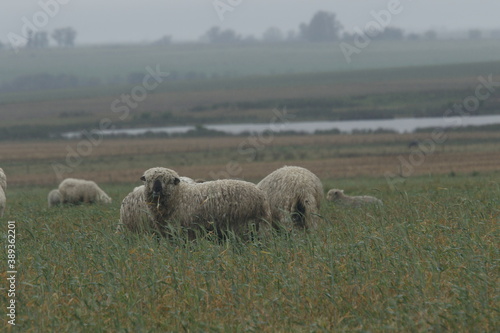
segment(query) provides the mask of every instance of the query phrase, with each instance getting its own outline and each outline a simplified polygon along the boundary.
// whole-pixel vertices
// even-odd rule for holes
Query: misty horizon
[[[344,1],[314,1],[310,3],[296,2],[291,6],[289,2],[278,0],[272,3],[255,0],[251,3],[232,1],[233,5],[226,1],[218,0],[212,2],[193,0],[182,2],[149,0],[140,4],[128,1],[112,1],[105,4],[89,1],[84,3],[67,0],[47,0],[29,4],[21,2],[4,5],[4,10],[0,15],[0,42],[9,43],[11,36],[23,36],[23,31],[34,27],[40,31],[49,31],[63,27],[72,27],[77,31],[76,45],[94,44],[154,42],[165,36],[171,36],[174,42],[190,42],[197,41],[212,27],[217,26],[224,30],[230,29],[244,37],[252,36],[259,39],[269,27],[276,27],[286,35],[291,31],[298,32],[301,23],[308,23],[316,12],[321,10],[334,13],[346,32],[353,32],[358,28],[362,29],[378,15],[388,22],[388,26],[400,28],[406,33],[423,33],[429,30],[435,30],[441,36],[449,37],[460,36],[473,29],[492,31],[500,29],[495,14],[500,5],[478,6],[475,2],[467,0],[457,1],[443,1],[437,4],[426,1],[418,2],[389,0],[355,4]],[[382,14],[388,12],[389,6],[396,6],[395,14],[388,17]],[[467,17],[467,20],[458,20],[459,17]],[[449,8],[453,8],[453,12],[449,14]]]

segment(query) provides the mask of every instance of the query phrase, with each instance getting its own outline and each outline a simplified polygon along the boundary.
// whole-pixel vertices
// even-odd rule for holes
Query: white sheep
[[[321,202],[323,198],[323,186],[319,178],[310,171],[304,168],[295,166],[285,166],[274,171],[257,184],[258,188],[266,192],[271,209],[272,217],[272,224],[275,229],[283,228],[290,230],[294,227],[308,229],[317,227],[317,223]]]
[[[144,194],[145,186],[143,185],[137,187],[123,199],[120,210],[120,223],[116,231],[121,231],[123,227],[132,232],[140,233],[154,230],[156,226],[145,202]]]
[[[95,182],[81,179],[67,178],[61,182],[59,186],[59,190],[62,196],[62,202],[74,204],[82,203],[111,203],[112,199],[98,186]]]
[[[6,196],[5,192],[7,188],[7,179],[5,174],[2,168],[0,168],[0,217],[3,217],[6,205]]]
[[[384,205],[382,201],[372,196],[351,196],[344,194],[344,190],[336,189],[330,189],[327,194],[327,200],[333,202],[338,203],[345,206],[359,207],[363,205],[372,204]]]
[[[124,231],[123,227],[130,231],[138,233],[152,231],[156,233],[154,220],[150,214],[144,199],[144,193],[145,185],[134,187],[136,188],[123,199],[120,210],[120,222],[117,228],[117,232]],[[192,179],[188,177],[181,177],[178,178],[184,182],[191,184],[197,183]]]
[[[58,189],[54,189],[48,193],[48,206],[49,208],[52,207],[62,204],[62,196],[59,190]]]
[[[149,210],[154,219],[157,229],[165,236],[171,227],[187,229],[189,239],[194,239],[197,232],[201,230],[216,233],[219,237],[227,236],[226,231],[230,231],[239,237],[246,239],[253,230],[257,231],[261,222],[270,220],[270,210],[265,193],[257,188],[254,184],[248,182],[236,180],[219,180],[196,184],[192,184],[180,181],[178,174],[170,169],[157,167],[147,170],[141,178],[145,183],[145,199]]]
[[[180,180],[185,182],[187,183],[194,184],[197,182],[191,178],[184,176],[180,176],[182,177],[179,177]]]

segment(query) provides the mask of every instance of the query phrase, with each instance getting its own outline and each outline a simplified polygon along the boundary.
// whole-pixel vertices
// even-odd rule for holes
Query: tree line
[[[217,26],[213,26],[200,37],[201,42],[217,44],[257,43],[262,42],[266,43],[289,42],[305,41],[306,42],[329,42],[353,40],[354,34],[343,30],[343,26],[337,18],[335,13],[324,11],[318,11],[311,19],[308,23],[301,23],[297,31],[293,30],[285,32],[276,27],[271,27],[266,30],[259,39],[253,36],[244,36],[231,29],[223,29]],[[384,40],[434,40],[438,38],[437,32],[433,30],[429,30],[421,34],[413,33],[406,34],[402,29],[390,26],[382,29],[376,33],[373,39]],[[69,27],[55,29],[50,36],[56,43],[60,47],[73,47],[77,33],[73,28]],[[49,45],[49,33],[45,31],[40,31],[36,32],[29,32],[27,38],[26,48],[47,48]],[[161,46],[172,44],[172,35],[165,35],[151,44]],[[467,37],[470,39],[479,39],[483,38],[481,30],[473,29],[468,31]],[[492,38],[500,38],[500,32],[492,33]],[[6,47],[0,41],[0,49]]]
[[[49,35],[49,32],[45,31],[37,31],[35,32],[31,30],[27,32],[26,39],[26,43],[24,47],[27,49],[41,49],[49,47],[50,43],[50,37],[60,47],[74,47],[75,41],[77,34],[76,30],[71,27],[65,27],[56,29]],[[4,48],[6,47],[0,40],[0,49]]]

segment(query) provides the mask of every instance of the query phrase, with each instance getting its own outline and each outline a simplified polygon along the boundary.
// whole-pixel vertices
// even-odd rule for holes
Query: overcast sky
[[[420,32],[430,29],[441,31],[467,30],[475,28],[484,29],[500,29],[500,1],[496,0],[348,0],[141,0],[21,0],[11,1],[1,0],[0,15],[0,41],[7,42],[10,34],[22,35],[23,27],[33,24],[37,29],[50,31],[56,28],[70,26],[78,32],[76,42],[80,44],[112,42],[116,43],[154,41],[165,35],[171,35],[175,41],[197,40],[204,32],[214,25],[235,30],[244,36],[249,35],[260,37],[267,28],[274,26],[285,31],[296,30],[301,22],[308,22],[317,10],[333,11],[346,30],[351,30],[357,26],[362,28],[373,19],[371,12],[386,11],[390,2],[399,2],[398,13],[390,17],[390,25],[402,28],[407,32]],[[224,13],[217,13],[213,3],[232,4]],[[53,4],[43,9],[42,4]]]

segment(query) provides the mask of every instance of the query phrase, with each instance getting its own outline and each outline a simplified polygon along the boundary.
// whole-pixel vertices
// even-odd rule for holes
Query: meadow
[[[76,206],[47,209],[46,197],[50,187],[15,187],[9,191],[8,219],[16,221],[18,265],[16,299],[17,309],[16,328],[24,331],[161,332],[195,331],[216,332],[297,332],[386,331],[409,332],[445,331],[462,332],[495,332],[500,324],[498,315],[499,251],[500,176],[497,172],[473,175],[413,176],[394,191],[388,189],[384,179],[371,177],[323,179],[325,187],[340,187],[352,194],[373,194],[384,200],[384,207],[346,208],[324,203],[321,211],[322,221],[318,230],[309,233],[293,232],[244,244],[231,240],[221,244],[206,238],[188,244],[182,239],[158,240],[146,235],[115,234],[120,202],[135,184],[106,184],[102,186],[115,201],[110,205]],[[2,288],[2,305],[7,303],[6,290]]]
[[[500,132],[496,126],[445,130],[441,142],[434,142],[432,129],[402,134],[383,132],[345,134],[332,131],[311,135],[263,133],[234,136],[194,133],[192,137],[100,137],[99,122],[109,117],[116,128],[242,122],[272,123],[274,109],[287,110],[293,121],[443,116],[448,108],[475,94],[479,76],[496,78],[500,65],[498,41],[422,41],[401,43],[373,42],[349,65],[335,44],[295,44],[226,46],[198,45],[89,47],[0,53],[0,84],[34,73],[68,74],[100,84],[70,88],[0,93],[0,165],[8,176],[7,207],[2,223],[2,245],[7,245],[7,221],[16,221],[16,326],[24,332],[180,332],[496,332],[500,326],[499,312],[500,252]],[[308,233],[293,231],[242,244],[234,239],[216,243],[209,234],[192,243],[180,237],[172,240],[116,232],[121,201],[140,182],[139,177],[149,167],[166,166],[194,179],[236,178],[256,182],[284,164],[306,167],[320,177],[326,190],[339,187],[351,195],[373,195],[385,201],[382,207],[345,208],[323,201],[320,228]],[[65,177],[93,179],[114,199],[111,205],[83,205],[48,208],[46,196]],[[146,66],[157,66],[173,74],[122,119],[112,109],[112,103],[132,90],[135,84],[123,82],[129,74],[144,75]],[[494,93],[478,107],[476,114],[499,114],[499,93]],[[92,136],[75,140],[60,139],[61,132],[87,129]],[[0,286],[0,303],[9,304],[7,288]],[[1,329],[16,330],[5,322]],[[1,279],[8,279],[7,271],[1,271]],[[409,148],[416,139],[422,145]]]

